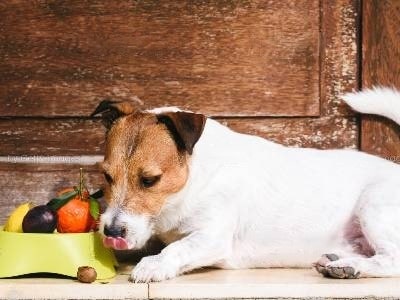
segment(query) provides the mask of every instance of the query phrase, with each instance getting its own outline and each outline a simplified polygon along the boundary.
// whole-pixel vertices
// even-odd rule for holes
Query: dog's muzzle
[[[103,239],[103,243],[105,247],[112,248],[118,250],[125,250],[129,248],[128,243],[125,238],[125,236],[126,232],[124,228],[119,226],[113,225],[109,226],[105,226],[104,229],[104,233],[105,237]]]

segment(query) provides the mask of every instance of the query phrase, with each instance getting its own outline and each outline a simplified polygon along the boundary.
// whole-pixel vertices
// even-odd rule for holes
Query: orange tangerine
[[[89,194],[87,191],[83,191],[82,196],[77,195],[60,208],[59,208],[57,212],[58,218],[57,231],[61,233],[77,233],[88,232],[96,227],[96,220],[92,217],[90,213]],[[73,190],[72,188],[61,191],[64,193]]]

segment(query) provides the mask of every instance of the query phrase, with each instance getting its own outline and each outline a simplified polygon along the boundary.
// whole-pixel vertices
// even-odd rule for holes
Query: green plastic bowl
[[[78,267],[83,266],[90,266],[96,269],[97,275],[97,279],[108,279],[116,276],[115,266],[117,266],[117,262],[112,251],[103,246],[100,234],[98,232],[80,233],[57,233],[47,234],[6,232],[0,226],[0,278],[36,273],[52,273],[76,277]]]

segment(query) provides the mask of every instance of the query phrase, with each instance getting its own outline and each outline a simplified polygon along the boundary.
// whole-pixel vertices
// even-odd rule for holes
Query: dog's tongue
[[[104,247],[113,248],[117,250],[124,250],[128,249],[128,244],[126,240],[124,238],[120,237],[115,238],[111,237],[105,237],[103,240]]]

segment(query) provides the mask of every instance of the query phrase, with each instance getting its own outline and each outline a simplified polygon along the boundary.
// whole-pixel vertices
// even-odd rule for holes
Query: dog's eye
[[[114,181],[113,180],[112,177],[107,173],[105,172],[103,173],[105,178],[109,185],[110,184]]]
[[[159,180],[161,176],[162,175],[157,175],[159,176],[152,176],[146,177],[142,176],[140,180],[143,187],[148,188],[154,186]]]

